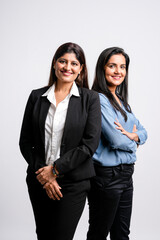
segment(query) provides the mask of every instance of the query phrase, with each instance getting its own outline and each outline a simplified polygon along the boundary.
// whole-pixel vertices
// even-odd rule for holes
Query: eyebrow
[[[58,58],[61,60],[63,60],[68,61],[68,60],[62,57]],[[77,62],[78,63],[80,61],[76,60],[72,60],[71,62]]]
[[[114,65],[118,65],[115,63],[109,63],[107,65],[111,64]],[[122,64],[120,65],[125,65],[126,67],[126,64]]]

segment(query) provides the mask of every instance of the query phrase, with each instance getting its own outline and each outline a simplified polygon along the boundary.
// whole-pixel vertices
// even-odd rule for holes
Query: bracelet
[[[52,171],[54,176],[57,177],[57,174],[54,168],[52,166]]]
[[[59,175],[55,168],[55,163],[52,168],[53,175],[56,177],[59,177]]]

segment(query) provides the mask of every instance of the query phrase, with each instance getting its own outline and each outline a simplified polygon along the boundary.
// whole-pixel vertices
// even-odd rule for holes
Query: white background
[[[160,7],[160,0],[109,0],[65,0],[58,1],[50,0],[0,0],[0,25],[1,29],[0,44],[0,79],[1,83],[0,96],[0,108],[1,112],[0,123],[1,142],[0,147],[0,240],[36,240],[34,220],[25,182],[26,170],[27,165],[21,155],[18,146],[20,129],[26,101],[31,90],[47,85],[52,57],[58,46],[69,41],[77,43],[84,49],[88,65],[90,86],[92,85],[96,61],[101,51],[108,47],[117,46],[124,48],[131,58],[129,77],[129,102],[135,114],[148,131],[148,142],[137,150],[137,160],[134,177],[134,201],[131,228],[131,240],[159,240],[160,200],[160,189],[159,185],[160,179],[160,157],[159,124],[160,120],[159,107],[160,99],[159,95],[160,81],[159,71],[160,67],[160,17],[159,13]],[[88,224],[88,209],[87,205],[77,229],[74,240],[85,240]]]

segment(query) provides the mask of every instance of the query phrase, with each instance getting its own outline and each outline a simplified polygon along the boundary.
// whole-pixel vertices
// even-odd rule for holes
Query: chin
[[[74,81],[75,80],[66,79],[62,79],[61,82],[66,83],[73,83]]]

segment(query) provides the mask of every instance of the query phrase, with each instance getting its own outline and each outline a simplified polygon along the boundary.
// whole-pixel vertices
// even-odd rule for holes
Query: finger
[[[120,123],[115,121],[114,124],[115,124],[120,127],[122,125]]]
[[[47,182],[43,180],[38,180],[41,185],[43,185]]]
[[[54,192],[50,191],[51,199],[56,200],[56,198],[53,193]]]
[[[46,183],[43,185],[43,189],[47,190],[48,188],[48,183]]]
[[[132,132],[135,132],[135,124],[134,124]]]
[[[36,177],[39,181],[41,179],[41,175],[37,175]]]
[[[121,131],[123,131],[123,128],[121,127],[117,127],[115,128]]]
[[[43,172],[42,172],[38,174],[37,177],[38,181],[42,183],[43,182],[47,182],[48,180],[48,176]]]
[[[59,200],[60,200],[60,198],[64,197],[63,196],[61,192],[59,187],[61,187],[56,183],[53,184],[52,182],[51,186],[50,186],[53,193],[55,197]]]
[[[43,181],[44,180],[42,176],[41,175],[37,175],[36,177],[39,182]]]
[[[123,129],[120,127],[116,127],[116,129]]]
[[[52,192],[53,191],[48,188],[50,187],[49,183],[46,183],[43,187],[46,191],[46,192],[49,197],[50,198],[54,200],[56,200]]]
[[[55,186],[55,191],[57,195],[61,198],[63,197],[63,196],[60,190],[59,186],[57,186],[56,188]]]
[[[55,191],[57,195],[61,198],[63,197],[63,196],[60,190],[61,189],[59,185],[57,186],[55,186]]]
[[[48,191],[49,191],[50,197],[54,199],[55,201],[55,199],[60,200],[60,198],[62,195],[58,187],[58,190],[52,185],[50,183],[46,183],[43,187],[45,189]],[[60,193],[60,197],[59,195]]]
[[[60,200],[60,198],[54,188],[50,189],[52,193],[52,194],[54,197],[55,198],[58,200]]]
[[[52,193],[52,190],[51,192],[48,188],[46,191],[48,196],[49,196],[50,199],[56,200],[56,199]]]
[[[54,196],[57,200],[60,200],[60,198],[55,191]],[[53,194],[53,193],[52,192],[52,194]]]
[[[44,168],[40,168],[39,170],[34,173],[39,174],[44,171]]]
[[[135,123],[133,127],[133,132],[136,132],[137,130]]]
[[[40,177],[36,177],[39,182],[43,185],[47,183],[48,181],[45,179],[41,177],[40,179]]]
[[[122,131],[120,132],[124,135],[126,135],[128,134],[124,131]]]
[[[116,127],[116,129],[120,130],[122,134],[126,135],[126,131],[122,128],[120,127]]]
[[[36,177],[39,182],[41,181],[41,178],[38,176]]]
[[[60,189],[62,189],[59,184],[58,184],[56,180],[55,179],[54,186]]]
[[[58,189],[57,188],[56,192],[61,199],[63,196],[60,190]]]
[[[47,184],[46,183],[45,179],[44,181],[43,179],[40,183],[43,185]]]
[[[49,198],[51,198],[50,192],[46,189],[46,192]]]

